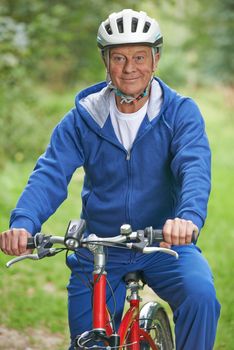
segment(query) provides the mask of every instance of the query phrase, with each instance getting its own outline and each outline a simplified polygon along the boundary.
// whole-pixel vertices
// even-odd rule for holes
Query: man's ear
[[[109,50],[106,51],[102,50],[101,52],[101,56],[103,61],[106,68],[106,71],[109,72]]]
[[[156,69],[160,58],[160,53],[158,52],[156,52],[154,56],[153,67],[153,73]]]

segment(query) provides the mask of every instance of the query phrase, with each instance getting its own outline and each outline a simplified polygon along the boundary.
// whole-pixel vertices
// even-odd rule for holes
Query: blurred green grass
[[[230,91],[220,87],[185,88],[179,92],[193,97],[197,102],[206,121],[207,131],[213,153],[212,162],[212,191],[209,206],[207,222],[199,239],[199,245],[202,249],[212,268],[218,295],[222,308],[216,341],[215,350],[232,349],[232,333],[234,326],[233,268],[234,264],[233,244],[234,230],[232,222],[234,217],[233,212],[234,184],[234,149],[233,145],[234,125],[232,112],[233,108]],[[67,337],[67,328],[66,285],[70,274],[64,263],[65,259],[62,254],[53,258],[36,262],[26,261],[7,270],[4,265],[9,258],[0,253],[0,280],[1,302],[0,325],[24,331],[31,327],[46,328],[53,332],[58,332]],[[10,212],[14,206],[20,193],[27,181],[28,176],[33,168],[33,162],[13,162],[7,161],[0,174],[0,186],[1,190],[0,205],[0,231],[7,229]],[[42,227],[45,232],[63,235],[67,224],[70,219],[79,217],[80,207],[80,195],[82,180],[82,170],[78,170],[74,175],[70,185],[68,198],[57,211]],[[43,103],[42,108],[54,114],[61,110],[65,113],[64,106],[72,105],[74,97],[68,94],[62,96],[46,96],[43,100],[43,90],[41,92]],[[59,107],[54,104],[55,98],[59,103]]]

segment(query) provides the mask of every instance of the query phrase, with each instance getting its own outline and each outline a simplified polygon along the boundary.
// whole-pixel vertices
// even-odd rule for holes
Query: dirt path
[[[67,348],[65,344],[65,340],[59,335],[48,333],[47,331],[39,329],[28,329],[26,333],[24,333],[14,330],[8,329],[4,327],[0,326],[0,350],[59,350],[63,350]]]

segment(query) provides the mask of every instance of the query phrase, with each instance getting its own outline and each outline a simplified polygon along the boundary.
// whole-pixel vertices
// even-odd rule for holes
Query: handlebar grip
[[[191,241],[191,243],[196,244],[196,243],[198,239],[199,233],[195,231],[193,231]]]
[[[162,242],[164,240],[163,233],[161,229],[152,229],[152,237],[153,243],[158,242]]]
[[[164,241],[163,232],[161,229],[154,229],[151,227],[147,227],[144,231],[145,236],[148,238],[149,242],[149,244],[158,243]],[[196,244],[198,236],[198,233],[195,231],[193,231],[191,242],[191,243]]]
[[[35,240],[34,237],[28,237],[27,244],[27,249],[35,249],[36,248],[35,244]]]
[[[151,227],[147,227],[146,229],[145,227],[144,234],[146,238],[147,236],[150,245],[152,245],[154,243],[162,242],[164,240],[162,230],[160,229],[154,229]]]

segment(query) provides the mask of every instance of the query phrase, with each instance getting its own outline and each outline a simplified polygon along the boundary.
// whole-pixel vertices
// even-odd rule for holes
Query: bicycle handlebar
[[[145,244],[146,242],[150,245],[164,241],[163,240],[163,235],[162,230],[156,230],[151,227],[147,227],[144,230],[132,231],[130,225],[125,224],[120,227],[121,235],[116,236],[104,237],[99,237],[95,235],[95,239],[100,242],[117,243],[123,243],[129,240],[135,240],[139,239],[144,240]],[[69,249],[73,250],[86,243],[89,241],[89,237],[93,237],[93,233],[86,238],[83,237],[86,225],[84,220],[73,220],[69,223],[65,237],[55,236],[48,236],[50,237],[48,241],[45,246],[47,248],[51,247],[54,243],[58,243],[63,245]],[[41,245],[45,236],[41,233],[37,233],[34,237],[28,237],[27,249],[34,249]],[[129,249],[135,249],[135,244],[134,246]]]
[[[84,233],[86,226],[85,220],[71,220],[66,231],[65,237],[48,235],[44,235],[43,233],[38,233],[33,237],[29,237],[28,240],[27,249],[37,249],[37,254],[30,254],[17,257],[9,261],[6,265],[8,267],[15,263],[28,258],[29,259],[38,260],[47,257],[53,256],[65,249],[74,251],[81,247],[85,247],[91,250],[98,245],[132,249],[148,254],[155,252],[163,252],[172,255],[176,258],[178,258],[178,254],[174,250],[151,245],[155,243],[163,242],[163,235],[162,230],[156,230],[151,227],[148,227],[143,230],[132,231],[131,226],[126,224],[121,226],[120,231],[120,235],[112,237],[99,237],[93,233],[84,238]],[[57,248],[53,248],[53,244],[58,244],[63,247]]]

